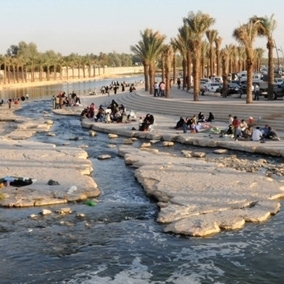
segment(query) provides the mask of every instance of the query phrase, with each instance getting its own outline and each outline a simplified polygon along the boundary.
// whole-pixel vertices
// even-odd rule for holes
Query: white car
[[[205,85],[205,89],[206,87],[205,91],[211,92],[215,93],[219,88],[220,90],[221,84],[219,83],[208,83],[206,84]]]
[[[209,78],[201,78],[200,81],[200,89],[201,91],[204,90],[205,86],[206,85],[212,82],[211,81]]]

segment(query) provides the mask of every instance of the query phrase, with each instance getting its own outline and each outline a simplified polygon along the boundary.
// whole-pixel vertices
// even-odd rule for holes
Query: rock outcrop
[[[129,146],[119,146],[119,154],[123,156],[126,164],[136,167],[135,175],[137,179],[141,184],[148,195],[154,196],[158,199],[158,203],[160,210],[157,221],[166,225],[163,231],[194,236],[204,236],[217,233],[221,230],[227,230],[238,229],[244,226],[245,222],[262,222],[278,212],[280,208],[280,204],[276,199],[284,197],[284,184],[263,175],[244,172],[222,166],[218,163],[211,162],[207,162],[203,159],[192,159],[167,155],[167,160],[164,155],[166,154],[142,151]]]

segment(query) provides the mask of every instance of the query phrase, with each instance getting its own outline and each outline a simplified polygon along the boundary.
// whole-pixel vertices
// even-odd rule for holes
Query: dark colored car
[[[239,84],[233,83],[229,83],[227,86],[227,95],[238,94],[240,94],[241,88]],[[217,91],[220,92],[222,95],[223,91],[223,86]]]
[[[279,98],[282,98],[283,100],[284,94],[284,82],[281,84],[274,84],[273,91],[273,99],[275,100]],[[262,91],[262,96],[263,94],[264,98],[268,98],[268,94],[266,89],[265,91]]]

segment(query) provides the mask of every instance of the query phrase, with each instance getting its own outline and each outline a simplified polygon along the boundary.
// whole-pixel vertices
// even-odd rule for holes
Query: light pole
[[[283,68],[284,64],[284,55],[282,47],[279,47],[281,48],[277,50],[280,51],[282,54],[282,63],[281,67]]]

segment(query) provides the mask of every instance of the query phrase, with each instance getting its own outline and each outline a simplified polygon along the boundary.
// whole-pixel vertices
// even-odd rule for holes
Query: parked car
[[[283,78],[274,78],[275,85],[276,84],[282,84],[284,82]]]
[[[208,78],[201,78],[200,81],[200,91],[203,91],[205,88],[205,84],[211,83],[211,80]]]
[[[205,83],[206,90],[209,92],[215,92],[213,93],[217,92],[218,88],[219,89],[221,85],[220,83],[207,83],[206,85]]]
[[[284,80],[282,83],[278,84],[275,83],[273,86],[273,99],[283,98],[284,96]],[[260,93],[265,97],[263,98],[268,98],[268,82],[263,82],[261,83],[260,84]]]
[[[241,90],[241,86],[239,84],[230,82],[227,86],[227,95],[238,94],[240,94]],[[222,95],[223,91],[223,85],[219,88],[218,93],[219,91]]]
[[[247,94],[247,82],[242,82],[241,85],[242,94]],[[252,83],[253,87],[256,83],[260,88],[260,83],[261,85],[262,81],[253,81]],[[261,91],[260,94],[262,94]]]

